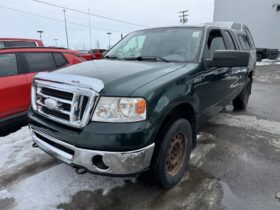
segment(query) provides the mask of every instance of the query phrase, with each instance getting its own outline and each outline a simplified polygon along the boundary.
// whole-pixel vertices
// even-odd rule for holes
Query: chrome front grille
[[[39,73],[35,78],[33,82],[32,91],[32,106],[34,110],[39,114],[54,121],[70,126],[78,128],[81,128],[88,124],[92,113],[94,109],[95,103],[99,95],[97,91],[91,88],[89,78],[66,75],[62,75],[57,73]],[[91,82],[95,83],[101,80],[91,79]],[[99,91],[102,87],[102,90],[104,86],[100,86]],[[83,84],[83,80],[85,80],[85,84]],[[96,88],[96,84],[92,86]]]

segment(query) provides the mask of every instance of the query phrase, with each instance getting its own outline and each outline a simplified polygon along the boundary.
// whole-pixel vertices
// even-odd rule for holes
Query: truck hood
[[[128,96],[135,90],[156,79],[172,72],[181,68],[186,64],[182,63],[174,63],[154,62],[132,61],[105,60],[104,60],[97,60],[93,61],[90,61],[75,65],[64,68],[55,72],[59,73],[68,74],[82,76],[99,79],[104,82],[104,89],[100,93],[101,95],[114,96]]]

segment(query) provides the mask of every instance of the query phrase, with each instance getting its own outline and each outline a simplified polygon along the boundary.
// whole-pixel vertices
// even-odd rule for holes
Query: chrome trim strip
[[[112,152],[82,149],[74,146],[52,137],[34,128],[30,127],[34,142],[36,142],[40,148],[50,154],[68,164],[72,164],[80,166],[85,168],[92,172],[108,174],[121,175],[125,175],[134,174],[142,171],[148,168],[150,164],[154,150],[155,145],[154,143],[144,148],[138,150],[121,152]],[[37,137],[36,134],[37,133],[45,138],[58,144],[74,151],[74,156],[63,151],[51,145]],[[92,162],[92,158],[97,155],[101,155],[104,163],[109,168],[105,169],[101,169],[95,166]]]
[[[46,95],[42,93],[40,92],[42,91],[37,91],[37,93],[38,95],[43,97],[46,98],[50,98],[64,103],[71,104],[72,101],[67,100],[59,98],[52,96]]]

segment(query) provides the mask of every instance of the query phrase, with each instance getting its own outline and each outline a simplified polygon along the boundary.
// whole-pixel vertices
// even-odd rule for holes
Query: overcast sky
[[[130,32],[147,27],[179,25],[179,21],[178,12],[182,10],[189,10],[189,23],[194,24],[212,21],[213,17],[214,0],[121,0],[40,0],[47,2],[87,12],[89,8],[92,13],[98,15],[129,22],[142,26],[138,26],[121,23],[108,20],[97,17],[91,16],[92,30],[92,44],[94,48],[98,40],[101,48],[106,48],[108,45],[108,37],[107,32],[111,32],[111,43],[113,44],[119,40],[122,34],[125,35]],[[58,46],[66,46],[64,19],[62,9],[46,5],[30,0],[0,0],[0,37],[40,38],[36,30],[44,30],[43,39],[46,45],[55,45],[54,37],[58,39]],[[71,48],[78,49],[90,49],[89,15],[81,14],[68,10],[67,9],[66,14],[68,25],[69,43]]]

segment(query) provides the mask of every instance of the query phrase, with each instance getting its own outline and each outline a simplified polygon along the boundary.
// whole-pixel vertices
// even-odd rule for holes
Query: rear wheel
[[[252,82],[251,78],[248,77],[246,82],[245,86],[242,91],[233,101],[233,105],[235,110],[246,110],[249,98],[251,94]]]
[[[161,187],[169,189],[176,185],[182,178],[186,173],[188,167],[188,163],[191,151],[192,146],[192,131],[190,123],[185,119],[179,119],[173,121],[166,126],[166,129],[162,130],[167,133],[162,135],[162,139],[160,143],[157,147],[156,153],[154,159],[153,173],[156,180]]]

